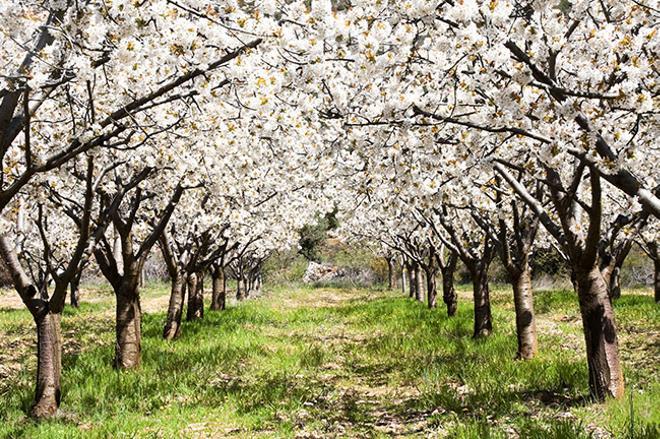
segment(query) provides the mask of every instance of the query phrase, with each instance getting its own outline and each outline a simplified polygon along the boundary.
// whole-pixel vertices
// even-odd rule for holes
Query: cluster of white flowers
[[[322,211],[340,206],[347,225],[361,235],[412,233],[428,239],[430,223],[439,206],[450,207],[452,217],[463,224],[467,240],[479,228],[467,212],[508,220],[506,201],[515,195],[505,184],[493,182],[494,166],[503,163],[526,179],[542,179],[548,166],[567,184],[582,156],[616,186],[616,173],[632,173],[640,187],[653,188],[659,184],[656,113],[659,84],[654,70],[660,39],[655,11],[633,2],[533,2],[525,11],[513,0],[438,2],[423,0],[337,3],[327,0],[280,2],[266,0],[250,5],[230,0],[211,3],[196,0],[135,2],[116,0],[109,3],[91,0],[82,10],[60,0],[45,8],[22,2],[4,2],[0,11],[0,58],[7,60],[0,81],[2,93],[27,88],[35,116],[31,123],[31,164],[45,164],[79,144],[92,145],[98,193],[111,194],[147,167],[156,170],[139,185],[145,198],[136,221],[135,240],[145,239],[178,184],[188,187],[172,220],[180,230],[220,233],[238,243],[253,243],[267,251],[295,244],[295,231]],[[81,166],[75,159],[23,188],[20,198],[27,213],[47,201],[48,190],[68,191],[80,198]],[[3,190],[30,173],[20,134],[3,151]],[[221,65],[142,104],[135,103],[170,82],[204,69],[252,41],[250,46]],[[19,198],[3,209],[3,231],[11,226]],[[578,217],[570,226],[577,237],[585,232]],[[76,234],[76,227],[62,215],[52,214]],[[617,216],[617,204],[605,204],[606,215]],[[42,44],[38,53],[25,58],[31,44]],[[581,199],[589,199],[587,183],[579,187]],[[56,18],[42,35],[50,11]],[[130,210],[130,193],[120,209]],[[182,232],[182,239],[193,239],[194,233]]]

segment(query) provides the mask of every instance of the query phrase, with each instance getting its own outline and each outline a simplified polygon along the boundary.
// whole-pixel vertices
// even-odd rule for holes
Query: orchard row
[[[3,171],[0,183],[0,252],[17,291],[36,322],[38,365],[33,416],[48,417],[59,408],[62,346],[60,324],[68,288],[77,285],[85,268],[95,263],[117,295],[115,367],[129,370],[140,364],[141,340],[139,278],[146,260],[156,247],[161,251],[173,283],[163,336],[172,340],[180,333],[184,299],[188,290],[188,319],[203,316],[202,278],[209,273],[213,284],[212,309],[224,309],[227,275],[238,279],[239,298],[261,285],[261,266],[273,251],[295,247],[299,230],[320,215],[337,209],[343,238],[377,246],[382,255],[406,264],[412,288],[420,268],[426,272],[429,306],[435,306],[435,273],[443,272],[443,297],[451,316],[457,306],[450,279],[458,258],[470,270],[474,287],[474,337],[485,337],[492,331],[487,272],[492,259],[500,257],[513,287],[520,358],[533,358],[537,348],[529,259],[535,248],[555,246],[571,274],[581,308],[592,394],[599,399],[622,396],[624,385],[611,298],[619,294],[618,275],[634,241],[655,261],[658,299],[660,191],[658,132],[658,10],[637,1],[382,0],[254,1],[145,0],[3,1],[0,13],[0,151]]]

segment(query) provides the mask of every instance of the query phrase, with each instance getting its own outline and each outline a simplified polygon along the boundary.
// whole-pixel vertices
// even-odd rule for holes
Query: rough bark
[[[191,273],[188,277],[188,298],[186,318],[187,321],[191,321],[201,319],[203,318],[203,279],[200,273]]]
[[[388,269],[388,287],[390,290],[395,288],[396,286],[395,280],[394,265],[393,258],[389,257],[391,258],[386,258]]]
[[[244,280],[241,276],[238,276],[236,280],[237,281],[236,298],[239,302],[245,299],[246,297],[245,289]]]
[[[57,412],[61,397],[61,358],[62,348],[61,325],[61,314],[66,298],[66,293],[69,279],[61,279],[56,284],[51,300],[39,298],[37,288],[30,280],[20,264],[14,245],[7,239],[6,235],[0,235],[0,255],[10,273],[15,288],[24,303],[32,315],[36,325],[37,339],[37,371],[34,401],[31,410],[31,415],[37,419],[51,417]]]
[[[183,273],[177,273],[171,281],[171,291],[166,320],[163,332],[163,339],[170,340],[177,338],[180,334],[181,324],[186,287],[185,277]]]
[[[37,375],[35,395],[35,400],[31,410],[31,415],[36,418],[45,418],[53,416],[57,411],[60,403],[61,393],[61,354],[62,350],[61,325],[61,314],[47,312],[42,316],[34,316],[37,328]]]
[[[532,359],[536,354],[538,349],[536,329],[530,268],[527,266],[519,273],[511,278],[513,289],[518,347],[517,358],[522,359]]]
[[[489,294],[488,275],[487,263],[485,267],[478,267],[471,269],[473,288],[474,314],[474,330],[473,337],[476,338],[488,336],[492,333],[492,319]]]
[[[409,298],[412,298],[416,296],[416,287],[417,285],[415,279],[414,269],[412,264],[407,264],[406,266],[408,274],[409,294]]]
[[[419,267],[419,265],[415,264],[414,267],[415,294],[415,299],[420,302],[424,301],[423,300],[423,284],[422,280],[421,271]]]
[[[250,297],[251,289],[250,285],[249,284],[247,276],[243,275],[242,278],[243,292],[244,298],[246,298]]]
[[[428,258],[424,265],[424,269],[426,281],[427,301],[427,305],[430,310],[437,307],[437,289],[436,276],[438,267],[436,255],[437,256],[435,247],[430,244]]]
[[[450,255],[446,265],[441,267],[443,291],[443,301],[446,305],[447,309],[447,313],[449,317],[455,316],[457,309],[457,295],[454,286],[454,274],[458,258],[456,254],[454,253]]]
[[[660,259],[656,259],[655,261],[654,259],[654,279],[655,297],[655,301],[656,303],[660,303]]]
[[[406,272],[405,267],[402,263],[401,268],[401,288],[402,294],[406,295]]]
[[[623,394],[624,386],[622,369],[619,359],[617,334],[612,307],[608,295],[607,285],[598,267],[595,266],[589,270],[582,270],[576,271],[576,278],[586,346],[589,372],[589,382],[592,396],[600,401],[608,397],[620,398]]]
[[[587,360],[589,371],[589,382],[592,395],[598,400],[602,400],[609,396],[618,398],[623,395],[624,387],[623,376],[619,358],[616,328],[611,302],[609,298],[607,285],[599,266],[599,245],[601,237],[602,215],[602,196],[600,174],[595,167],[588,165],[591,196],[591,205],[588,209],[588,226],[584,239],[579,239],[572,228],[578,220],[576,216],[578,201],[575,195],[587,167],[582,163],[575,167],[570,190],[566,189],[558,172],[552,168],[546,168],[546,184],[550,190],[551,200],[559,219],[559,224],[553,221],[540,201],[534,197],[514,178],[506,171],[498,170],[512,187],[536,214],[546,229],[558,242],[563,249],[571,270],[571,278],[578,294],[587,354]]]
[[[139,366],[141,359],[141,310],[139,297],[138,282],[137,276],[134,276],[134,282],[126,283],[116,294],[116,344],[114,366],[119,369],[131,369]]]
[[[427,294],[427,304],[430,309],[436,308],[437,296],[437,287],[435,273],[434,269],[427,269],[426,272]]]
[[[609,289],[609,295],[611,300],[618,300],[621,296],[621,272],[622,266],[619,264],[615,264],[609,275],[609,279],[608,283]]]
[[[577,294],[578,289],[577,276],[575,272],[576,271],[571,268],[570,269],[570,277],[571,283],[573,287],[573,289]]]
[[[223,304],[226,308],[227,287],[227,276],[223,268],[222,275],[222,290]]]
[[[217,268],[212,271],[212,293],[211,310],[225,310],[226,306],[226,282],[224,272],[221,268]]]
[[[71,281],[69,287],[70,285],[70,305],[73,307],[78,308],[79,306],[79,284],[80,278],[78,277],[74,277]]]
[[[252,286],[251,290],[257,295],[259,295],[261,290],[260,274],[255,274],[253,277]]]

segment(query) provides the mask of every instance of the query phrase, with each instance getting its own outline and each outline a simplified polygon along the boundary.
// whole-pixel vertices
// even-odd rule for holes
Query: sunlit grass
[[[184,324],[182,336],[172,343],[161,340],[163,312],[143,316],[143,355],[140,370],[119,373],[110,367],[113,353],[113,300],[83,304],[79,310],[66,309],[63,321],[65,348],[61,414],[57,419],[37,424],[26,417],[33,395],[34,353],[25,349],[24,367],[0,387],[0,437],[191,437],[200,435],[290,437],[303,430],[321,435],[359,436],[388,436],[388,428],[401,427],[400,434],[415,435],[414,425],[441,436],[467,438],[508,437],[514,433],[526,438],[587,438],[595,428],[620,437],[658,437],[660,388],[657,378],[658,351],[644,351],[650,361],[642,361],[631,353],[648,338],[634,328],[657,333],[660,323],[651,295],[625,295],[616,303],[629,394],[625,400],[594,404],[588,399],[588,381],[575,299],[571,291],[545,291],[535,295],[540,322],[540,355],[530,362],[515,361],[514,320],[507,288],[493,288],[495,333],[486,340],[472,340],[472,308],[463,299],[457,317],[449,319],[443,309],[431,310],[392,291],[297,287],[277,288],[263,298],[242,303],[223,312],[207,312],[203,321]],[[0,335],[34,343],[30,315],[25,311],[1,311]],[[145,301],[168,293],[165,285],[148,285],[142,292]]]

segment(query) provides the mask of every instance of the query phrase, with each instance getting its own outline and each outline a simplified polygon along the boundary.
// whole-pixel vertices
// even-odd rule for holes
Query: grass
[[[35,423],[26,416],[33,396],[33,377],[35,368],[33,324],[26,310],[0,310],[0,377],[0,437],[283,437],[344,437],[435,436],[457,438],[517,437],[532,438],[586,438],[593,437],[654,438],[660,435],[658,364],[659,311],[650,294],[629,291],[615,304],[628,391],[624,400],[595,404],[588,400],[588,382],[576,299],[571,291],[542,291],[536,294],[541,354],[530,362],[515,361],[514,324],[510,293],[506,288],[493,288],[495,333],[486,340],[471,340],[472,311],[463,289],[457,317],[449,319],[443,309],[429,310],[395,292],[376,289],[277,287],[261,298],[232,306],[224,312],[207,312],[203,321],[184,324],[182,338],[170,343],[160,339],[164,312],[147,313],[143,320],[143,356],[140,370],[119,373],[111,368],[114,312],[112,296],[107,295],[76,310],[68,307],[63,318],[64,349],[61,415],[51,421]],[[168,287],[155,284],[144,289],[143,307],[149,311],[151,303],[161,304]]]

